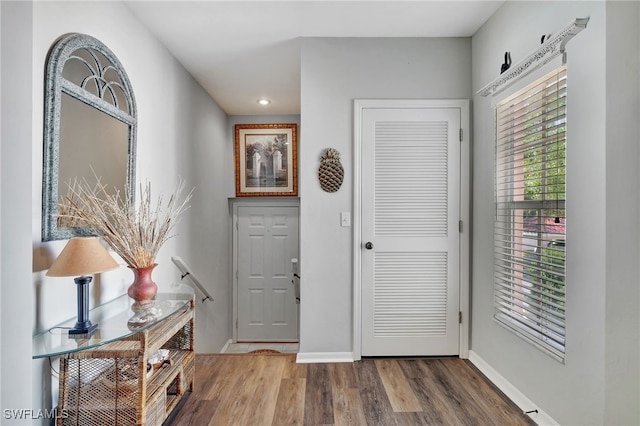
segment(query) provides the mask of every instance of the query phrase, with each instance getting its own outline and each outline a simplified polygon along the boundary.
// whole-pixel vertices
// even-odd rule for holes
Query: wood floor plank
[[[343,388],[358,388],[358,383],[356,375],[354,368],[354,363],[332,363],[328,365],[331,382],[334,387]]]
[[[397,426],[427,426],[446,425],[442,423],[435,423],[431,421],[427,418],[423,412],[400,412],[394,414]]]
[[[181,408],[180,415],[176,417],[172,425],[173,426],[207,425],[214,414],[217,407],[215,401],[199,400],[191,404],[187,403]]]
[[[518,407],[504,396],[495,386],[489,384],[488,380],[476,370],[472,369],[467,361],[461,363],[454,359],[440,360],[437,364],[450,372],[449,376],[456,384],[460,389],[464,389],[469,398],[473,400],[480,410],[488,413],[492,413],[492,420],[499,424],[509,424],[513,426],[519,426],[532,424],[530,419],[523,414],[522,416],[515,416],[513,411],[519,411]]]
[[[287,379],[290,378],[306,378],[307,374],[307,368],[308,364],[300,363],[296,363],[296,354],[288,354],[283,356],[286,357],[286,361],[285,368],[283,372],[283,378]]]
[[[362,360],[354,365],[359,386],[360,396],[368,425],[394,425],[395,421],[392,408],[385,389],[379,376],[375,365],[372,360]]]
[[[433,374],[435,381],[440,384],[442,391],[447,398],[447,400],[454,408],[457,416],[463,424],[468,425],[480,426],[485,425],[489,426],[495,424],[483,409],[477,405],[473,399],[469,397],[465,390],[459,388],[453,377],[450,376],[446,369],[444,369],[439,360],[434,360],[429,365],[429,369]]]
[[[363,426],[367,425],[366,418],[359,391],[357,388],[349,388],[333,386],[333,402],[334,424],[337,426]]]
[[[250,384],[246,389],[247,402],[240,407],[241,409],[234,417],[236,424],[243,425],[260,425],[273,418],[275,412],[281,381],[283,371],[286,360],[282,357],[274,357],[267,355],[259,356],[258,372],[250,380]],[[246,408],[251,406],[251,410]]]
[[[421,378],[409,379],[414,392],[421,401],[423,408],[423,413],[429,425],[453,425],[464,424],[458,416],[455,408],[449,402],[439,387],[435,385],[427,379]]]
[[[350,425],[354,426],[433,425],[500,425],[533,425],[532,421],[525,415],[472,365],[462,359],[367,359],[353,363],[335,364],[295,364],[295,356],[237,355],[196,355],[196,379],[193,393],[187,397],[181,409],[167,425],[191,425],[200,426],[249,425],[253,426],[282,425]],[[416,411],[394,411],[392,399],[397,408],[405,409],[409,406]]]
[[[213,357],[200,357],[196,356],[196,364],[195,368],[198,373],[194,380],[194,388],[192,393],[186,397],[186,401],[172,424],[178,426],[201,425],[206,425],[213,416],[217,407],[219,400],[207,400],[202,398],[194,397],[194,395],[202,396],[215,389],[210,380],[198,380],[199,377],[208,378],[216,376],[216,372],[220,365],[221,358]]]
[[[400,360],[399,364],[412,387],[415,395],[420,401],[427,424],[432,425],[448,425],[460,423],[455,410],[448,402],[441,389],[430,379],[424,379],[429,376],[427,360]]]
[[[300,425],[304,424],[304,416],[306,393],[305,394],[306,384],[306,378],[282,378],[275,410],[271,424],[276,425]]]
[[[409,383],[404,375],[402,370],[395,359],[377,359],[375,364],[394,412],[421,412],[422,408],[411,388]]]
[[[436,424],[475,425],[476,415],[469,415],[469,407],[462,404],[466,401],[461,401],[457,393],[452,390],[451,385],[447,377],[442,375],[440,371],[434,369],[434,364],[435,360],[430,359],[428,360],[417,360],[405,361],[400,365],[403,365],[405,370],[411,369],[415,377],[413,387],[415,393],[420,394],[421,401],[425,407],[424,411],[428,413],[434,418],[430,419]]]
[[[328,364],[309,364],[307,370],[307,375],[305,393],[305,406],[304,423],[309,425],[334,424],[333,401],[331,380],[328,368]]]
[[[220,396],[221,400],[212,418],[209,423],[211,426],[236,424],[238,417],[251,406],[253,396],[252,391],[255,386],[255,377],[263,366],[264,363],[261,356],[244,357],[236,356],[231,358],[235,359],[236,367],[225,374],[235,376],[236,381],[228,381],[234,384],[220,391],[224,393]]]
[[[202,368],[196,363],[195,383],[194,390],[200,394],[201,393],[204,400],[220,401],[224,399],[228,390],[236,387],[238,382],[242,380],[243,376],[240,371],[242,362],[240,358],[234,357],[214,357],[215,362],[207,368]],[[215,379],[211,381],[207,380],[201,380],[200,377],[210,377]]]

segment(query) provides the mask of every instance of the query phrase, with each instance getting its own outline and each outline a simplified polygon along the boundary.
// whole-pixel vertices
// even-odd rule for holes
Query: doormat
[[[281,352],[277,350],[271,349],[257,349],[259,350],[254,350],[249,352],[249,354],[280,354]]]

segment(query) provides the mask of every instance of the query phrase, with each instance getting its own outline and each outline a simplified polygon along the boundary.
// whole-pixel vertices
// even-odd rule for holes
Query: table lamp
[[[89,305],[89,284],[92,280],[92,275],[114,269],[118,267],[114,259],[100,243],[96,237],[77,237],[69,240],[66,246],[51,266],[46,274],[47,276],[58,277],[75,276],[74,280],[77,286],[77,321],[74,327],[69,330],[69,334],[87,334],[92,332],[97,328],[97,324],[92,324],[88,317]]]

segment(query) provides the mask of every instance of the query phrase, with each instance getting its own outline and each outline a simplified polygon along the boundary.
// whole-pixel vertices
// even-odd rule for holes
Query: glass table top
[[[91,322],[98,325],[97,329],[91,334],[70,335],[67,330],[75,325],[77,318],[73,318],[32,337],[32,359],[62,355],[88,349],[121,339],[146,329],[179,312],[184,311],[194,297],[193,287],[183,284],[172,287],[172,292],[157,293],[155,300],[155,308],[161,311],[153,320],[135,328],[127,326],[129,319],[135,315],[130,306],[134,303],[126,294],[103,304],[89,311],[89,318]]]

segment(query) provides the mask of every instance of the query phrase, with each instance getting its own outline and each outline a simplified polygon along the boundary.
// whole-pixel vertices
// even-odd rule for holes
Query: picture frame
[[[265,196],[298,196],[297,169],[297,124],[292,123],[276,124],[235,124],[235,163],[236,197]]]

